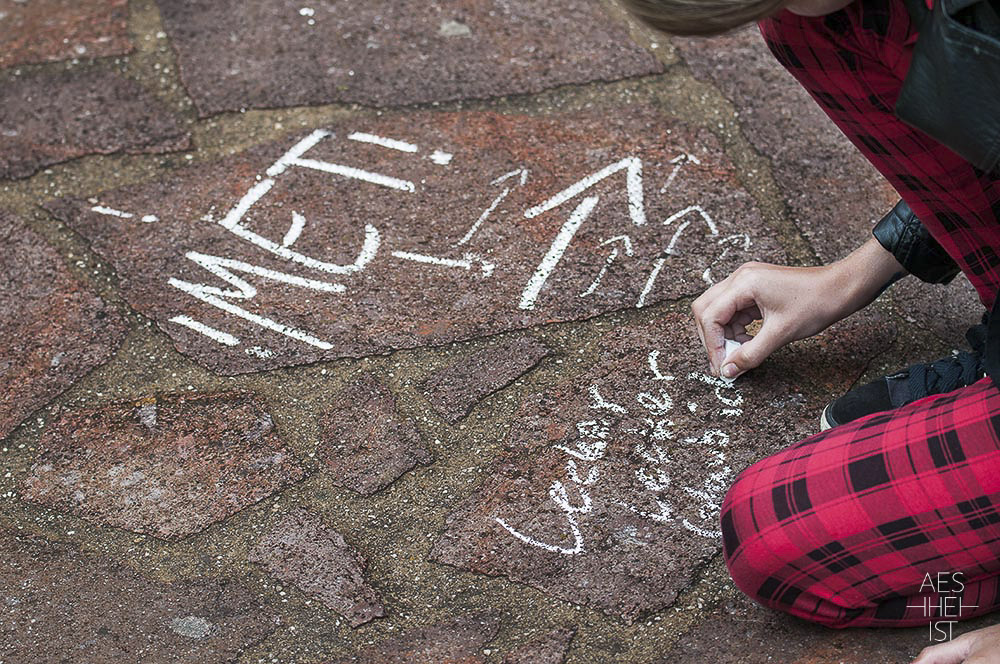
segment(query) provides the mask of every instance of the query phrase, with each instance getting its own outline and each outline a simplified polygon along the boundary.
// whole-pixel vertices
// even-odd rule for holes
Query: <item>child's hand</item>
[[[771,354],[786,343],[816,334],[842,317],[841,289],[836,288],[836,276],[830,267],[795,268],[759,263],[746,263],[724,280],[714,285],[693,303],[692,308],[700,336],[708,354],[712,374],[733,378],[760,364]],[[725,358],[725,338],[731,338],[744,344]],[[763,320],[759,333],[752,337],[747,334],[747,326],[757,320]]]
[[[733,378],[759,365],[778,348],[790,342],[811,336],[870,303],[886,287],[905,273],[894,257],[873,238],[845,259],[824,267],[787,267],[761,263],[747,263],[702,294],[692,305],[699,335],[708,354],[712,374]],[[727,358],[725,352],[725,338],[743,342],[743,346]],[[755,320],[763,320],[759,331],[753,338],[747,334],[747,326]]]

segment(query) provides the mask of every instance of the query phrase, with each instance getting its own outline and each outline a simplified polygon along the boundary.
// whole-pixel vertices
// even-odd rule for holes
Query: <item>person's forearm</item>
[[[760,263],[745,263],[725,279],[715,284],[692,303],[692,310],[699,335],[706,349],[712,374],[733,378],[757,366],[774,351],[787,343],[814,335],[870,303],[888,286],[906,273],[895,257],[873,238],[842,260],[824,266],[808,267],[790,267]],[[744,344],[732,353],[726,352],[726,339],[733,339]],[[753,335],[747,333],[747,326],[756,320],[763,322]]]
[[[843,290],[848,295],[842,301],[844,309],[841,313],[845,317],[868,305],[897,280],[907,275],[906,271],[893,255],[888,251],[874,237],[870,239],[846,257],[830,265],[833,280],[836,288]]]

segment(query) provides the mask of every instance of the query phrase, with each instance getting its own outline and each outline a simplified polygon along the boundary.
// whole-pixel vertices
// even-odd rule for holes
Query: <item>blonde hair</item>
[[[679,35],[712,35],[722,33],[769,16],[784,5],[787,0],[620,0],[626,9],[637,18],[647,24],[663,32]]]

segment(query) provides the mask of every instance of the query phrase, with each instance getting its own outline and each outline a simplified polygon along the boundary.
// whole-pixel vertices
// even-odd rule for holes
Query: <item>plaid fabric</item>
[[[728,492],[721,510],[724,555],[733,579],[743,591],[765,605],[832,627],[927,625],[941,596],[923,584],[927,574],[962,572],[961,619],[1000,609],[1000,391],[987,378],[967,388],[932,397],[812,436],[744,470]],[[1000,184],[936,142],[898,120],[892,111],[908,66],[915,36],[901,0],[857,0],[843,10],[820,18],[805,18],[783,11],[759,25],[773,53],[806,88],[840,128],[894,186],[931,233],[967,275],[989,308],[1000,290]]]
[[[939,605],[939,594],[926,587],[920,592],[926,574],[961,572],[964,576],[963,606],[962,620],[1000,609],[1000,393],[987,378],[949,394],[929,397],[893,411],[877,414],[819,433],[751,466],[739,476],[725,498],[721,512],[724,554],[732,577],[741,590],[767,606],[833,627],[928,625],[924,604]]]
[[[893,112],[910,60],[916,35],[902,0],[856,0],[841,11],[817,18],[800,17],[784,10],[759,24],[760,30],[772,52],[854,144],[890,182],[932,235],[968,277],[988,310],[992,307],[1000,286],[1000,176],[979,171],[949,149],[897,119]]]

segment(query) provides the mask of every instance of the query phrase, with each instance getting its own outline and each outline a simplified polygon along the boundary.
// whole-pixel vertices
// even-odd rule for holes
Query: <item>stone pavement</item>
[[[926,630],[829,632],[767,611],[742,598],[724,573],[717,522],[719,501],[742,467],[813,431],[821,405],[860,380],[951,351],[978,316],[976,296],[965,281],[944,288],[901,282],[867,310],[815,338],[784,349],[760,369],[729,386],[707,375],[688,312],[692,297],[747,259],[811,265],[847,254],[895,198],[748,30],[712,40],[665,39],[633,23],[611,1],[445,0],[436,3],[257,0],[0,0],[0,233],[10,249],[0,257],[0,370],[5,388],[0,408],[0,664],[28,662],[908,662],[927,642]]]

